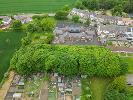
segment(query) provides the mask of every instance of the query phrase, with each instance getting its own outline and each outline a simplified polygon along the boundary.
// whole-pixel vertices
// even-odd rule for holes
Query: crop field
[[[25,34],[21,32],[0,32],[0,83],[2,79],[4,74],[7,70],[9,67],[10,60],[15,50],[19,48],[20,46],[20,41],[21,39]]]
[[[65,5],[69,5],[72,6],[75,1],[76,0],[0,0],[0,14],[8,14],[23,13],[39,13],[52,12],[56,11],[61,8]]]

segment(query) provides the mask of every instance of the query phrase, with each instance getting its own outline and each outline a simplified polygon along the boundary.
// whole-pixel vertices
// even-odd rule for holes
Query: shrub
[[[106,91],[105,95],[105,99],[103,100],[127,100],[126,84],[126,80],[125,76],[121,76],[114,79],[114,80],[109,86]]]
[[[72,17],[72,21],[75,21],[73,22],[78,23],[80,19],[81,18],[77,15],[73,15]]]
[[[76,7],[74,8],[81,9],[85,9],[85,6],[83,5],[81,0],[77,0],[74,5]]]
[[[22,28],[22,24],[20,20],[14,20],[11,25],[11,28],[14,30],[21,30]]]
[[[58,20],[67,20],[67,17],[69,13],[67,11],[61,10],[57,12],[56,13],[55,18]]]
[[[26,27],[27,32],[32,33],[36,33],[34,32],[39,33],[52,32],[55,26],[56,22],[53,18],[45,18],[41,19],[42,20],[38,19],[40,20],[36,19],[27,24]]]

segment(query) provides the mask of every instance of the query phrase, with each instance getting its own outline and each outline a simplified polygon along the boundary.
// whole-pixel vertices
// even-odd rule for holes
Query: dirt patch
[[[72,96],[70,95],[66,95],[65,98],[65,100],[72,100]]]

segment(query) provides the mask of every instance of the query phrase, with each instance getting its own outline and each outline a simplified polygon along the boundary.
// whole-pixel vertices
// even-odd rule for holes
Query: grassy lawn
[[[92,96],[94,100],[104,100],[103,97],[104,99],[104,94],[107,87],[110,81],[110,79],[101,78],[93,77],[91,80],[91,84],[90,85],[92,93]]]
[[[20,40],[25,34],[21,32],[0,32],[0,83],[2,79],[4,74],[7,70],[8,69],[10,60],[15,50],[19,48],[21,44],[20,45]]]
[[[123,58],[126,63],[127,61],[129,68],[128,66],[128,71],[129,73],[133,73],[133,58],[129,57],[131,58],[126,57],[124,58]]]
[[[21,13],[41,13],[48,12],[52,12],[56,11],[61,8],[65,5],[71,5],[76,1],[74,0],[0,0],[0,14],[6,14]]]
[[[53,33],[34,33],[30,35],[32,42],[33,43],[50,43],[53,39],[54,38]]]

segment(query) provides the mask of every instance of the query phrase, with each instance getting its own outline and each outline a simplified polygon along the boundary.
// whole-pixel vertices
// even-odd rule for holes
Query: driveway
[[[127,74],[127,78],[126,76],[127,80],[127,84],[128,84],[132,86],[133,86],[133,74]]]
[[[48,83],[49,82],[45,81],[44,85],[41,90],[40,93],[39,100],[48,100]]]

